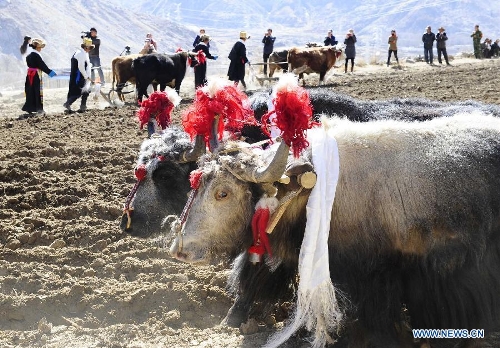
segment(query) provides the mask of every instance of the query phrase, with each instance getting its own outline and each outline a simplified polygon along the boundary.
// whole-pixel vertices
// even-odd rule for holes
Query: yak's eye
[[[218,191],[215,196],[216,200],[221,200],[227,197],[228,195],[226,191]]]

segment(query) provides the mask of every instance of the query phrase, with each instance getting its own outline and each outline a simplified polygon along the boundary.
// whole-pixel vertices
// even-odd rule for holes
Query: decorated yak
[[[186,131],[176,126],[171,126],[171,111],[181,100],[174,91],[167,88],[167,92],[155,92],[147,99],[143,101],[137,115],[141,129],[147,125],[150,138],[142,142],[135,170],[136,182],[126,200],[120,226],[122,230],[134,236],[147,237],[161,232],[164,220],[167,216],[180,214],[186,202],[190,187],[189,175],[191,171],[197,168],[196,161],[206,150],[206,142],[214,144],[214,138],[222,139],[222,131],[237,132],[246,124],[254,123],[253,115],[245,95],[232,85],[221,87],[219,83],[218,93],[212,93],[208,87],[198,89],[195,102],[185,111],[182,122]],[[216,111],[220,115],[217,119],[206,117],[207,110]],[[212,127],[215,123],[216,128],[212,133]],[[190,139],[195,139],[194,145]]]
[[[207,262],[222,255],[233,255],[243,252],[236,261],[232,278],[239,297],[229,314],[248,310],[248,302],[255,300],[272,302],[295,289],[297,302],[290,323],[270,340],[268,346],[278,346],[302,326],[315,333],[313,346],[320,347],[334,339],[339,332],[347,336],[352,346],[367,347],[381,339],[387,347],[411,347],[414,339],[405,337],[402,327],[402,311],[409,317],[406,324],[419,329],[498,329],[500,313],[500,195],[500,119],[482,112],[471,112],[419,122],[386,120],[360,124],[346,119],[333,118],[321,128],[307,130],[308,139],[301,137],[312,122],[297,119],[292,126],[288,120],[302,113],[309,117],[312,112],[306,108],[290,109],[290,90],[304,98],[300,90],[287,88],[273,100],[277,121],[283,131],[281,144],[264,151],[251,151],[236,144],[227,143],[200,160],[198,170],[191,174],[193,191],[176,238],[169,251],[177,259],[193,263]]]

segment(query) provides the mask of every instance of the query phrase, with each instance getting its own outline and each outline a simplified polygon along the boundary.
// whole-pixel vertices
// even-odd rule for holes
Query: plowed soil
[[[219,325],[233,301],[225,290],[227,271],[225,265],[195,267],[171,259],[163,245],[157,241],[135,239],[121,232],[119,224],[123,204],[134,182],[133,170],[140,144],[147,136],[146,130],[140,130],[134,114],[137,109],[130,96],[128,104],[119,108],[109,107],[105,101],[89,102],[89,111],[64,115],[62,106],[67,89],[45,89],[45,115],[19,119],[24,98],[23,91],[2,92],[0,99],[0,287],[0,347],[254,347],[262,345],[277,326],[253,322],[242,330]],[[397,97],[423,97],[439,101],[476,100],[500,105],[500,89],[498,85],[499,60],[484,60],[456,59],[451,67],[429,66],[424,63],[405,63],[400,67],[370,66],[356,67],[353,74],[344,74],[341,67],[328,75],[326,87],[362,99],[376,100]],[[193,81],[188,79],[180,92],[184,102],[175,111],[176,118],[193,99]],[[308,85],[317,84],[318,75],[307,76]],[[250,87],[258,87],[254,80]],[[289,346],[300,345],[297,341]]]

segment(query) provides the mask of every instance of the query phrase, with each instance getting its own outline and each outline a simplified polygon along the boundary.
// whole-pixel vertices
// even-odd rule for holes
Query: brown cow
[[[288,57],[289,71],[299,75],[299,80],[302,79],[305,87],[305,82],[303,78],[304,73],[320,73],[319,85],[324,84],[324,78],[327,72],[333,67],[334,67],[337,59],[341,55],[342,51],[336,46],[327,46],[325,47],[297,48],[296,47],[289,50]]]
[[[115,57],[112,61],[112,73],[113,77],[112,88],[114,91],[115,87],[115,79],[116,81],[116,91],[120,100],[124,102],[124,97],[122,91],[123,88],[127,82],[134,83],[135,85],[135,76],[134,72],[132,68],[132,61],[136,58],[140,56],[139,54],[130,54],[132,55],[120,56]]]

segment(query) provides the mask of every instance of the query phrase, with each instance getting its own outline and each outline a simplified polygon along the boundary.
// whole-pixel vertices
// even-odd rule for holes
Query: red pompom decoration
[[[135,169],[135,175],[138,180],[141,181],[145,178],[147,174],[147,170],[145,165],[143,164],[139,164]]]
[[[150,118],[155,118],[159,127],[163,129],[167,128],[171,123],[171,113],[174,107],[174,105],[165,92],[153,92],[148,99],[143,100],[141,104],[140,109],[136,113],[140,123],[141,130],[145,124],[147,124]]]
[[[197,89],[195,99],[192,105],[185,110],[182,117],[182,124],[186,132],[193,138],[197,135],[204,135],[207,144],[211,135],[211,131],[216,115],[220,115],[216,130],[219,141],[222,139],[223,131],[225,130],[233,132],[238,131],[246,124],[257,124],[247,96],[234,85],[226,85],[213,91],[213,96],[210,96],[210,89],[206,87]]]
[[[191,188],[194,189],[198,189],[199,187],[202,175],[202,172],[199,170],[193,170],[190,174],[190,179],[189,177]]]
[[[282,132],[281,136],[286,144],[292,148],[295,157],[299,157],[301,151],[309,146],[306,136],[306,130],[318,124],[311,119],[313,114],[308,92],[303,87],[297,86],[291,87],[276,91],[276,96],[273,100],[274,109],[263,115],[261,120],[264,133],[270,135],[268,130],[270,126],[270,116],[274,114],[277,116],[274,121],[276,125]]]

